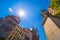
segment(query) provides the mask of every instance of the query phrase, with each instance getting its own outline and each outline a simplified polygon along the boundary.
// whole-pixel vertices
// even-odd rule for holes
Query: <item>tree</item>
[[[60,2],[59,0],[51,0],[51,2],[50,7],[55,10],[57,10],[58,6],[59,8]]]
[[[60,0],[51,0],[51,2],[50,7],[55,10],[56,10],[55,16],[59,16],[60,18]]]

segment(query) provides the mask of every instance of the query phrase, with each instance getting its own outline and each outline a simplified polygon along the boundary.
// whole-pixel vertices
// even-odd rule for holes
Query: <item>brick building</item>
[[[32,28],[31,30],[29,29],[27,29],[23,28],[23,29],[26,34],[25,33],[27,39],[28,37],[28,40],[39,40],[39,36],[36,31],[36,30]]]
[[[18,25],[20,21],[20,18],[16,16],[8,16],[4,18],[0,18],[0,40],[25,40],[25,35],[21,27],[18,26],[20,25]]]
[[[4,18],[0,18],[0,40],[39,40],[39,38],[35,30],[30,30],[25,28],[21,28],[19,25],[20,21],[20,18],[16,16],[8,16]]]
[[[43,9],[42,14],[44,20],[43,23],[46,34],[48,40],[60,40],[60,18],[52,15],[51,16],[50,12],[49,12],[45,10],[44,11]]]
[[[53,9],[49,7],[48,10],[48,11],[51,15],[55,15],[56,13],[57,12]]]

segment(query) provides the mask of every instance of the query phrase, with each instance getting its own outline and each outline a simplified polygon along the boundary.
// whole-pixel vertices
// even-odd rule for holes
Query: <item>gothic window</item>
[[[25,37],[25,40],[29,40],[29,38],[27,37]]]

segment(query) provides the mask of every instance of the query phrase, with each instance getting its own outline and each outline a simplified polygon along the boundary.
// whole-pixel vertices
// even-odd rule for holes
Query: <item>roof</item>
[[[44,13],[47,15],[43,23],[44,26],[44,22],[45,23],[47,18],[49,17],[57,26],[59,29],[60,27],[60,18],[56,16],[51,15],[47,10],[47,13]]]

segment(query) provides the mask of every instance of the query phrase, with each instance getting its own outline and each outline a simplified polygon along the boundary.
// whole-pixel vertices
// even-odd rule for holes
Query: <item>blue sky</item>
[[[39,33],[40,39],[41,40],[47,40],[44,30],[44,27],[42,25],[43,19],[41,15],[40,14],[42,9],[43,9],[47,10],[48,6],[49,6],[50,2],[49,0],[0,0],[0,17],[4,17],[3,18],[6,16],[10,15],[14,15],[19,16],[21,20],[20,25],[22,27],[27,28],[31,28],[33,25],[35,29],[36,28],[37,28]],[[26,17],[20,17],[18,13],[16,12],[19,10],[21,10],[22,9],[26,11],[25,16]],[[10,7],[13,11],[11,13],[9,10]]]

